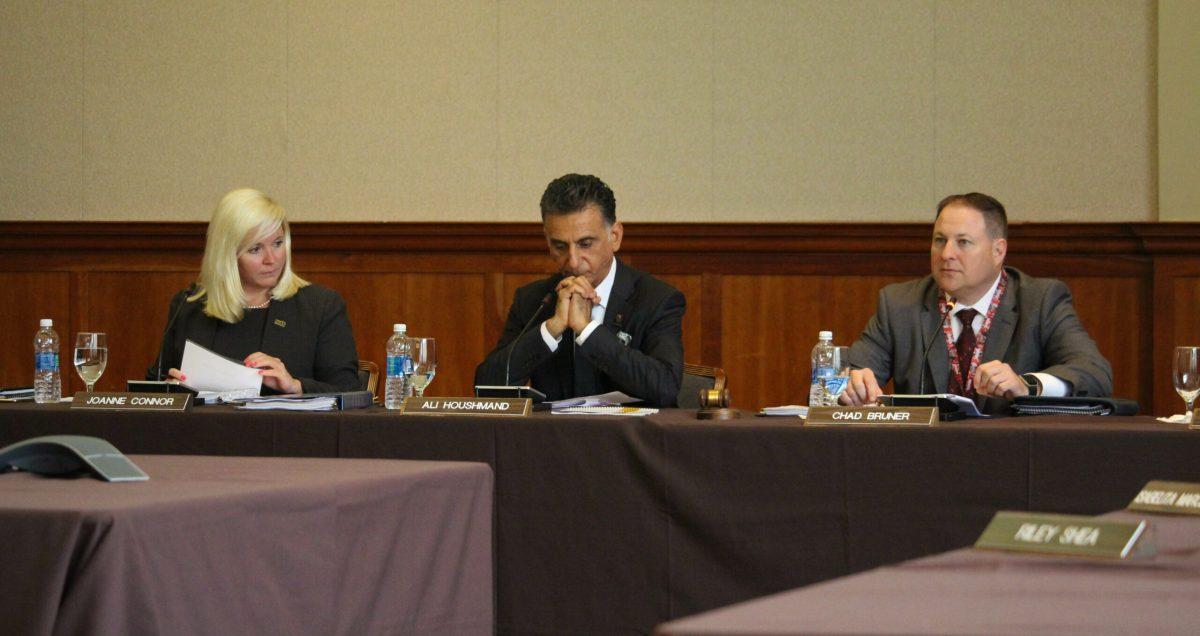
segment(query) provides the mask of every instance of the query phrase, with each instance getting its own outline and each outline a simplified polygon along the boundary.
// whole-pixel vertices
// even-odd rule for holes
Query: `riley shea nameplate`
[[[482,415],[520,416],[528,415],[532,409],[532,400],[528,398],[492,398],[470,397],[410,397],[405,399],[400,414],[423,414],[444,415],[459,414]]]
[[[1124,559],[1132,554],[1146,530],[1146,521],[1128,522],[1109,521],[1086,516],[1045,514],[1007,511],[1001,511],[996,514],[974,545],[978,548],[1048,554]],[[1153,547],[1149,541],[1143,541],[1136,551],[1138,556],[1153,554]]]
[[[105,410],[140,411],[165,411],[184,412],[190,407],[192,395],[188,393],[136,393],[124,392],[118,393],[86,392],[82,391],[75,394],[71,403],[71,409]]]
[[[805,425],[849,425],[853,424],[927,426],[938,422],[939,412],[938,407],[814,407],[809,409]]]
[[[1126,508],[1130,510],[1163,513],[1193,515],[1200,515],[1200,484],[1194,483],[1162,481],[1149,481],[1135,498]]]

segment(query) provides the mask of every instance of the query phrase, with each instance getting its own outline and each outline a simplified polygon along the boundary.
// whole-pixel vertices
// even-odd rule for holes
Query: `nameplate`
[[[470,397],[430,397],[426,398],[408,397],[402,404],[400,414],[473,415],[525,416],[532,411],[532,400],[528,398],[492,398]]]
[[[1032,553],[1124,559],[1130,556],[1147,556],[1154,552],[1150,541],[1143,541],[1135,553],[1135,545],[1144,534],[1147,526],[1146,521],[1130,522],[1105,521],[1086,516],[1045,514],[1007,511],[999,511],[993,518],[974,545],[978,548]]]
[[[1200,407],[1193,410],[1191,420],[1188,426],[1189,429],[1194,430],[1200,430]]]
[[[1177,514],[1194,515],[1200,516],[1200,484],[1194,483],[1162,481],[1149,481],[1127,507],[1128,510]]]
[[[116,393],[88,392],[82,391],[75,394],[70,409],[121,411],[164,411],[185,412],[191,405],[192,393],[138,393],[128,392]]]
[[[936,407],[816,407],[810,408],[805,424],[821,426],[863,424],[877,425],[928,426],[938,422],[940,410]]]

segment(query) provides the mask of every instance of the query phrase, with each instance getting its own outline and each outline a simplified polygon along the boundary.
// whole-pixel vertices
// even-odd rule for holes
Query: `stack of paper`
[[[282,410],[305,411],[318,411],[335,410],[337,405],[335,396],[314,396],[310,397],[296,396],[277,396],[256,398],[235,402],[239,409],[252,410]]]
[[[765,407],[760,411],[760,415],[771,416],[785,416],[806,418],[808,413],[808,406],[792,405],[787,405],[783,406]]]
[[[552,414],[585,414],[608,415],[642,416],[657,413],[657,409],[649,408],[639,408],[623,406],[641,400],[618,391],[604,394],[571,398],[549,402]]]
[[[569,406],[551,410],[552,414],[580,414],[603,415],[636,416],[644,416],[657,413],[659,409],[651,408],[644,408],[624,406]]]
[[[641,400],[618,391],[603,394],[564,399],[548,402],[553,410],[557,410],[569,407],[595,407],[618,406],[640,401]]]
[[[23,387],[19,388],[5,389],[0,390],[0,401],[10,402],[23,401],[32,401],[34,398],[34,391],[33,387]]]

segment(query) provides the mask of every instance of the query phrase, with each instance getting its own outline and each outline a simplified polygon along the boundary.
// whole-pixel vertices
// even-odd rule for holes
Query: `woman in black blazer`
[[[282,206],[256,189],[238,189],[227,194],[217,207],[208,227],[205,251],[198,282],[172,300],[160,361],[147,372],[148,379],[159,379],[159,369],[168,368],[167,376],[187,382],[179,368],[187,339],[260,371],[266,391],[287,394],[314,393],[358,390],[357,352],[344,301],[336,292],[303,280],[292,271],[290,229]]]

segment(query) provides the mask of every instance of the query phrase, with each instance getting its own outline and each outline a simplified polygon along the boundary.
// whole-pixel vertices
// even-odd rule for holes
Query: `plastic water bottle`
[[[59,363],[59,339],[53,327],[53,321],[49,319],[40,319],[40,328],[35,336],[34,343],[35,355],[34,398],[36,403],[55,403],[61,401],[61,379]]]
[[[836,372],[834,366],[832,340],[832,331],[820,331],[818,343],[814,346],[811,356],[811,379],[808,405],[812,407],[819,406],[834,406],[837,402],[829,403],[826,399],[826,382],[834,376]]]
[[[399,323],[393,325],[393,333],[387,344],[387,371],[385,389],[384,404],[387,409],[400,409],[405,398],[413,395],[411,376],[413,372],[411,340],[406,336],[406,324]]]

